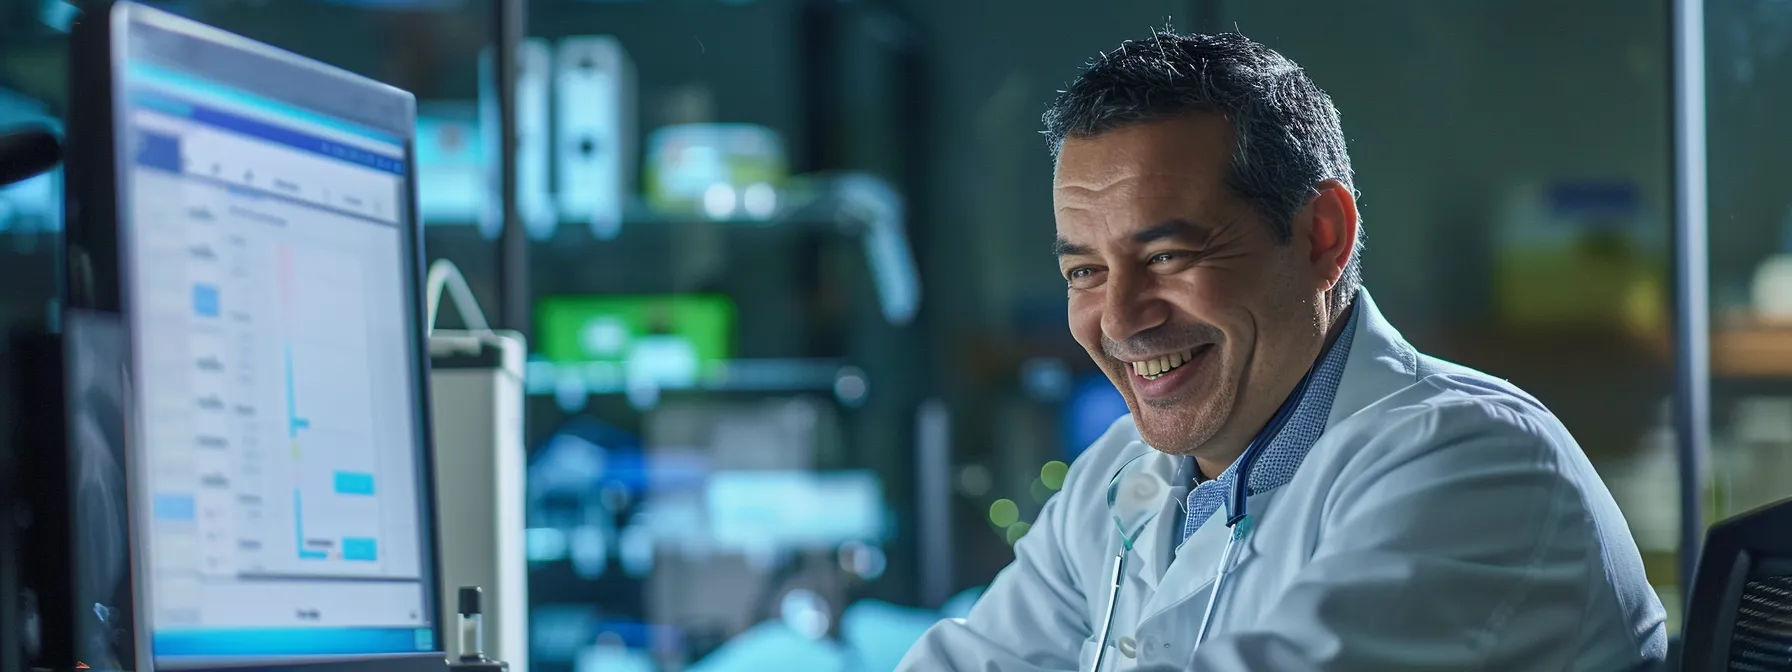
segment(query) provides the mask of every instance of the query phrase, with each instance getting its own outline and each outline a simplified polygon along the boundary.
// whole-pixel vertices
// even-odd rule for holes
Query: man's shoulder
[[[1449,501],[1463,497],[1466,488],[1493,506],[1515,505],[1517,499],[1556,498],[1558,515],[1588,522],[1602,533],[1629,535],[1619,510],[1587,456],[1559,418],[1534,397],[1510,383],[1462,366],[1435,366],[1399,390],[1390,393],[1328,429],[1303,466],[1315,483],[1354,484],[1345,491],[1360,494],[1389,484]]]
[[[1366,448],[1373,444],[1398,453],[1426,452],[1454,445],[1473,443],[1506,445],[1515,454],[1525,452],[1537,457],[1579,454],[1581,450],[1559,418],[1538,399],[1507,381],[1468,367],[1420,355],[1417,375],[1407,384],[1366,405],[1336,423],[1330,430],[1355,439],[1350,442]]]

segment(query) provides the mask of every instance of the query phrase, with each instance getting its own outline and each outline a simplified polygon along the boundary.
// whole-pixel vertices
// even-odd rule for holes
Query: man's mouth
[[[1146,380],[1155,380],[1178,368],[1194,361],[1199,355],[1204,354],[1212,345],[1203,345],[1190,349],[1140,361],[1127,362],[1135,374]]]

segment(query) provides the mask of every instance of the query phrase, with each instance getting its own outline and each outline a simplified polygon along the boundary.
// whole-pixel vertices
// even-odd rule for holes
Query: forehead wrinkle
[[[1081,195],[1091,195],[1107,193],[1117,188],[1123,191],[1128,188],[1129,183],[1137,181],[1138,176],[1120,167],[1105,167],[1094,171],[1079,171],[1078,175],[1067,179],[1062,172],[1058,175],[1054,185],[1054,191],[1065,192]]]
[[[1206,195],[1212,188],[1201,175],[1184,172],[1159,171],[1145,172],[1123,169],[1110,169],[1077,179],[1065,179],[1061,174],[1053,189],[1067,196],[1083,198],[1099,197],[1152,199],[1181,198]]]

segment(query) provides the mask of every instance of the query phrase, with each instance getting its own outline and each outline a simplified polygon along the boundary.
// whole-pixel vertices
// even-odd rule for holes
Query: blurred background
[[[529,336],[528,397],[531,659],[538,670],[888,669],[932,620],[960,613],[1001,566],[1079,452],[1125,408],[1066,331],[1063,285],[1051,256],[1050,161],[1038,131],[1042,108],[1087,59],[1170,19],[1181,30],[1239,30],[1300,62],[1340,107],[1362,191],[1366,283],[1389,318],[1421,349],[1510,379],[1537,395],[1566,421],[1619,499],[1672,619],[1677,619],[1678,491],[1670,399],[1671,24],[1667,0],[1381,0],[1370,3],[1210,0],[530,0],[519,58],[517,194],[524,229],[506,253],[487,179],[496,153],[490,59],[494,14],[489,0],[181,0],[157,5],[413,91],[420,102],[421,201],[429,256],[458,263],[488,314]],[[1714,520],[1792,494],[1792,187],[1792,125],[1792,0],[1725,0],[1707,9],[1713,425],[1706,515]],[[0,127],[66,113],[66,29],[77,8],[61,0],[0,0]],[[40,283],[51,276],[61,182],[52,174],[0,192],[0,283]]]

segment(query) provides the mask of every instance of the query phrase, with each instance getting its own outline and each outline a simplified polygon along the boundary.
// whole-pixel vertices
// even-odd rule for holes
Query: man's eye
[[[1166,252],[1153,255],[1148,262],[1156,264],[1167,263],[1174,260],[1177,257],[1175,253]]]
[[[1084,278],[1093,272],[1090,268],[1082,267],[1070,270],[1066,275],[1067,279],[1074,280]]]

